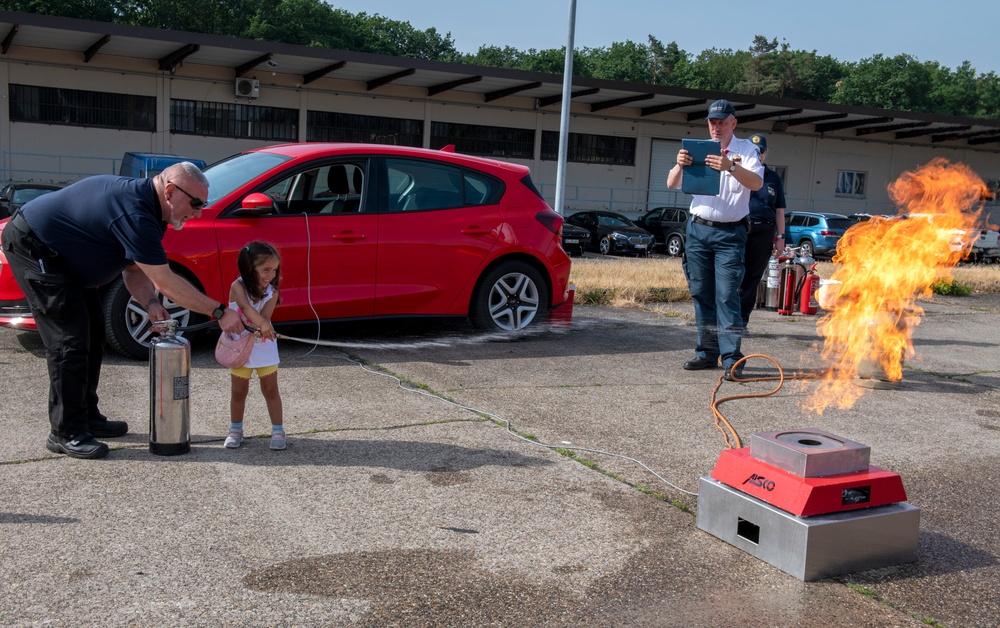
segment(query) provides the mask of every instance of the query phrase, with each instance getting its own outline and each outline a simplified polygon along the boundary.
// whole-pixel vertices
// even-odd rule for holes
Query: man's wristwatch
[[[731,173],[735,171],[737,167],[737,163],[734,161],[730,163],[732,164],[731,165],[728,170]]]
[[[214,311],[213,309],[212,315],[213,319],[218,320],[222,318],[227,308],[225,304],[220,303],[218,307]]]

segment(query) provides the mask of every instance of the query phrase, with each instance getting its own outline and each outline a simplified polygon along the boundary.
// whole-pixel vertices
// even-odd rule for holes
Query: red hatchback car
[[[237,252],[252,239],[275,244],[282,256],[282,300],[273,321],[283,323],[408,316],[467,316],[478,329],[520,330],[544,317],[546,311],[567,301],[571,262],[561,246],[562,217],[548,206],[532,183],[528,167],[441,151],[382,145],[303,143],[265,147],[236,155],[205,168],[211,194],[200,218],[187,221],[181,234],[169,228],[163,242],[172,267],[212,297],[227,299],[229,284],[237,277]],[[147,357],[150,321],[119,280],[103,288],[108,342],[116,351],[138,358]],[[32,329],[34,325],[22,295],[0,255],[0,325]],[[164,304],[181,326],[193,324],[198,316],[166,300]]]

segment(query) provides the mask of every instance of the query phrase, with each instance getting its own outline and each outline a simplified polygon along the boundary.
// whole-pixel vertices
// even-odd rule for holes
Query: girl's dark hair
[[[239,251],[238,258],[238,269],[248,295],[252,301],[258,301],[263,298],[264,294],[259,288],[256,267],[262,260],[271,257],[278,259],[279,263],[275,276],[269,284],[277,289],[280,279],[280,256],[275,248],[266,242],[258,241],[252,241]]]

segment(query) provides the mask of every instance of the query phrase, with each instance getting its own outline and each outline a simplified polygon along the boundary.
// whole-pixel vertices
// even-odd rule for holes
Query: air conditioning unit
[[[257,98],[259,95],[259,81],[255,79],[237,78],[235,82],[235,95],[238,97]]]

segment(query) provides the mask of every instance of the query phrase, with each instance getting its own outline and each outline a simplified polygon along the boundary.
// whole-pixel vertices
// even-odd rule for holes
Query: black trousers
[[[50,381],[48,410],[52,434],[70,438],[88,431],[88,422],[100,419],[97,390],[103,358],[104,332],[103,314],[97,289],[81,287],[79,280],[60,257],[31,233],[23,219],[18,216],[3,229],[2,242],[9,266],[26,297],[44,346]]]
[[[758,286],[765,272],[773,250],[776,231],[776,225],[764,223],[753,223],[747,239],[745,258],[745,273],[740,288],[741,313],[745,327],[749,322],[750,316],[756,305]]]

